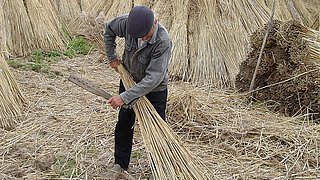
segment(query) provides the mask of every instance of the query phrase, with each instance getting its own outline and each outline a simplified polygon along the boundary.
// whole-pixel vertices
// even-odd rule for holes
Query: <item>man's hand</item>
[[[114,108],[112,109],[117,109],[124,105],[124,101],[122,99],[120,95],[116,95],[118,96],[114,96],[110,98],[107,102]]]
[[[110,61],[110,66],[118,72],[118,68],[117,70],[118,65],[119,65],[123,62],[118,58],[115,59]]]

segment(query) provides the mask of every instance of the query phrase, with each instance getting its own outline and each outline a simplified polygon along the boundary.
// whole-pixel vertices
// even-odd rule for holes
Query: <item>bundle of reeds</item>
[[[155,14],[155,16],[159,22],[165,26],[168,31],[170,31],[172,25],[173,17],[172,15],[173,11],[173,7],[172,2],[171,0],[166,0],[168,1],[156,1],[152,8]]]
[[[177,135],[174,134],[170,128],[166,123],[158,114],[152,105],[145,96],[139,99],[136,103],[133,108],[136,115],[144,142],[148,151],[148,156],[153,175],[155,179],[209,179],[204,170],[203,172],[203,165],[197,160],[192,156],[188,149],[183,146]],[[118,69],[124,83],[125,88],[128,89],[134,85],[134,82],[129,74],[121,64]]]
[[[293,5],[298,13],[302,22],[305,26],[311,27],[313,22],[312,16],[310,12],[307,9],[305,3],[301,0],[286,0],[288,1],[293,4]]]
[[[189,46],[188,56],[190,63],[190,68],[191,74],[193,74],[193,67],[196,66],[192,63],[199,61],[201,60],[197,58],[198,52],[197,53],[199,44],[201,41],[199,38],[200,26],[200,18],[201,13],[199,13],[200,11],[200,6],[197,4],[199,3],[198,0],[190,0],[189,3],[190,5],[188,23],[188,48]],[[188,80],[191,80],[192,75],[189,76],[191,77],[188,77]]]
[[[96,17],[101,16],[105,16],[105,15],[109,10],[113,2],[114,1],[96,0],[86,8],[86,10],[81,12],[78,16],[78,17],[72,20],[71,21],[69,24],[69,29],[73,35],[85,35],[84,32],[86,32],[89,27],[90,30],[90,21]]]
[[[275,19],[281,20],[283,21],[287,21],[292,19],[292,17],[289,10],[288,9],[288,5],[287,7],[286,1],[281,0],[264,0],[265,4],[270,8],[268,9],[272,9],[273,3],[273,1],[275,1],[275,16],[274,14]]]
[[[1,43],[0,44],[0,50],[1,48],[2,52],[0,52],[0,54],[2,54],[6,55],[8,51],[8,48],[6,42],[6,33],[5,22],[3,9],[3,5],[4,1],[0,1],[0,42],[3,42]]]
[[[173,10],[172,16],[174,17],[171,28],[170,29],[170,34],[173,44],[172,56],[170,64],[170,74],[175,77],[181,78],[181,79],[185,80],[187,79],[189,74],[188,61],[188,44],[187,29],[189,6],[189,0],[172,0]]]
[[[218,85],[223,83],[223,78],[227,77],[226,71],[223,60],[222,54],[216,50],[216,45],[214,41],[213,32],[213,26],[216,21],[215,17],[218,17],[213,15],[217,9],[214,1],[204,0],[206,1],[198,1],[197,5],[199,8],[199,19],[197,22],[199,32],[195,32],[194,38],[197,43],[198,41],[196,52],[196,56],[194,59],[190,59],[190,72],[189,79],[193,82],[201,83],[206,82],[212,84]],[[205,41],[199,39],[199,38],[207,37]],[[194,49],[189,49],[191,53]],[[189,45],[194,48],[194,45]]]
[[[53,6],[51,5],[49,0],[27,0],[25,1],[32,27],[34,34],[34,43],[37,48],[45,50],[65,50],[67,41],[66,37],[63,31],[62,24],[59,20],[58,16],[55,11]]]
[[[59,12],[62,17],[66,23],[68,23],[74,19],[78,17],[81,12],[80,5],[79,5],[77,0],[52,0],[57,4]]]
[[[18,86],[18,84],[14,76],[11,72],[4,58],[2,53],[0,53],[0,127],[6,129],[10,129],[14,127],[14,126],[21,117],[22,112],[21,107],[22,109],[23,104],[25,104],[25,100]]]
[[[34,48],[34,36],[30,20],[25,7],[23,0],[9,1],[11,0],[1,0],[1,6],[3,7],[5,23],[6,37],[6,45],[11,55],[16,56],[25,56],[31,53]]]
[[[88,8],[96,2],[98,1],[96,0],[81,0],[80,3],[81,11],[87,11]]]
[[[208,83],[217,87],[233,87],[234,85],[235,78],[239,70],[238,67],[242,59],[246,56],[247,43],[246,25],[254,29],[252,23],[242,24],[245,15],[239,12],[245,11],[240,9],[234,1],[224,1],[224,3],[218,3],[218,1],[197,1],[194,5],[198,7],[198,12],[195,12],[193,16],[189,16],[190,18],[188,28],[192,26],[195,31],[189,34],[189,41],[193,41],[189,45],[189,53],[193,56],[189,56],[190,73],[189,80],[195,83]],[[206,41],[198,40],[206,36]]]

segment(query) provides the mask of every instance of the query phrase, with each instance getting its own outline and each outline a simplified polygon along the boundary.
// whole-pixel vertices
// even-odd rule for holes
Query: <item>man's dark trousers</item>
[[[133,126],[135,122],[135,115],[133,109],[129,109],[121,108],[118,117],[118,121],[116,125],[115,132],[115,163],[120,165],[123,169],[127,170],[129,163],[132,149],[133,139],[133,130],[134,132]],[[162,118],[164,121],[165,119],[165,114],[167,98],[168,91],[167,90],[156,92],[151,92],[146,95],[147,98],[155,108],[158,113]],[[119,92],[120,93],[124,92],[125,90],[122,81],[120,81]]]

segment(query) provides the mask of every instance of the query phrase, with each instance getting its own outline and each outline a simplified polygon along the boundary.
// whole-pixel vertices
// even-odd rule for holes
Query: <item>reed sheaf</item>
[[[168,125],[158,114],[152,105],[144,95],[136,103],[133,107],[133,109],[137,117],[143,140],[147,150],[147,154],[151,168],[153,176],[157,179],[209,179],[208,175],[203,164],[201,164],[199,160],[192,156],[189,150],[184,146],[179,138],[171,129]],[[129,74],[121,64],[118,69],[124,83],[125,88],[128,89],[134,85],[134,82]]]
[[[1,52],[0,55],[0,127],[6,129],[13,129],[16,124],[22,117],[22,108],[26,101],[22,93],[14,76],[11,72],[9,67],[6,62]]]

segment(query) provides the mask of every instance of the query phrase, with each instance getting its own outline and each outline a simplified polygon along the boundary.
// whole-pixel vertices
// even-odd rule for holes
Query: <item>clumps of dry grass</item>
[[[173,83],[170,87],[170,92],[167,111],[168,121],[174,129],[184,140],[189,142],[191,149],[195,152],[200,152],[196,155],[202,157],[204,163],[215,171],[215,178],[220,179],[237,178],[250,179],[296,178],[303,177],[316,178],[320,166],[319,149],[319,138],[320,132],[319,125],[312,123],[301,117],[284,117],[278,114],[271,113],[267,108],[268,104],[259,104],[247,105],[246,98],[239,94],[232,92],[225,92],[205,86],[201,87],[185,83]]]
[[[152,105],[146,97],[141,97],[135,104],[133,108],[136,115],[144,142],[146,146],[149,162],[151,167],[152,173],[155,179],[210,179],[204,170],[205,169],[201,169],[201,163],[192,156],[188,149],[184,147],[178,136],[175,135],[170,128],[166,123],[158,114]],[[121,75],[125,88],[127,89],[131,88],[134,84],[134,82],[129,74],[121,64],[118,68],[119,72]]]

